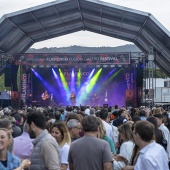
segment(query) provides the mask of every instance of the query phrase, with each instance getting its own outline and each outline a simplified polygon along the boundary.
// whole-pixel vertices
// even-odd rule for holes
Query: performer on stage
[[[27,105],[28,107],[32,107],[32,103],[33,99],[32,93],[30,93],[27,99]]]
[[[70,98],[71,104],[72,106],[76,106],[76,96],[74,91],[72,91],[71,94]]]
[[[50,103],[50,99],[49,101],[51,95],[48,94],[47,90],[45,90],[44,94],[43,92],[41,96],[42,100],[42,104],[44,107],[48,107]]]
[[[98,104],[99,97],[95,92],[92,97],[92,106],[97,106]]]

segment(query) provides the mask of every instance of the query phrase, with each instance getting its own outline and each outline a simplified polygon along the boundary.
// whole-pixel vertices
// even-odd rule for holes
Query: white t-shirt
[[[167,143],[169,139],[169,135],[170,133],[168,129],[164,124],[163,122],[162,125],[157,129],[160,129],[163,133],[164,137],[167,141]]]
[[[102,122],[105,128],[107,136],[112,139],[112,129],[111,125],[106,122],[103,120],[102,121]]]
[[[170,135],[169,133],[169,137],[167,145],[167,151],[168,157],[170,160]]]
[[[116,143],[118,142],[118,134],[119,136],[118,128],[115,126],[111,125],[112,129],[112,139],[116,147]]]
[[[90,115],[90,110],[91,109],[87,108],[86,107],[85,112],[86,115]]]
[[[120,154],[118,154],[124,157],[128,160],[128,163],[130,163],[131,158],[133,149],[134,147],[134,143],[131,141],[126,141],[128,142],[124,142],[120,147]],[[125,163],[120,161],[114,161],[113,164],[113,169],[116,170],[121,170],[125,165]]]
[[[67,164],[68,166],[67,165],[67,170],[69,170],[68,156],[69,151],[70,147],[70,145],[68,145],[67,143],[65,144],[61,147],[59,149],[60,155],[59,153],[60,163],[63,164]]]

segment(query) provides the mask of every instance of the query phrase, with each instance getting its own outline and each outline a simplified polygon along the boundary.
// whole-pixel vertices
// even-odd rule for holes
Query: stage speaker
[[[134,97],[135,93],[134,95],[134,90],[126,90],[126,107],[129,106],[135,107],[134,106],[134,99],[135,95]]]
[[[126,90],[126,101],[133,101],[134,99],[134,90]]]
[[[136,68],[136,86],[138,87],[142,87],[143,85],[143,68]]]
[[[18,91],[12,91],[11,94],[11,100],[14,101],[19,101],[19,98],[20,96]]]
[[[17,109],[19,109],[20,103],[20,95],[18,91],[12,91],[11,94],[11,107]]]
[[[4,77],[4,81],[5,87],[11,87],[12,80],[11,69],[12,68],[5,68]]]

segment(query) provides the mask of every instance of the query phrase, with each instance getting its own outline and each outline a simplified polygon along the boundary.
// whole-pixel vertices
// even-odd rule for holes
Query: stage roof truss
[[[120,6],[96,0],[58,0],[27,9],[4,15],[0,20],[0,50],[4,52],[12,55],[16,53],[25,53],[34,43],[57,37],[84,30],[127,41],[132,42],[143,52],[148,54],[150,46],[154,48],[155,59],[154,61],[166,74],[170,76],[170,71],[169,67],[170,59],[170,32],[157,20],[149,13],[144,12]]]

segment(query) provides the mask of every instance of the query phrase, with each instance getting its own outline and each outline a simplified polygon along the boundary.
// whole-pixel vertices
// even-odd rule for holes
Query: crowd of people
[[[70,105],[65,107],[59,108],[57,106],[51,107],[25,107],[18,110],[8,107],[0,110],[0,170],[21,170],[25,169],[36,170],[169,170],[170,148],[170,111],[159,107],[150,109],[145,107],[137,108],[127,108],[116,105],[112,107],[88,106],[73,107]]]

